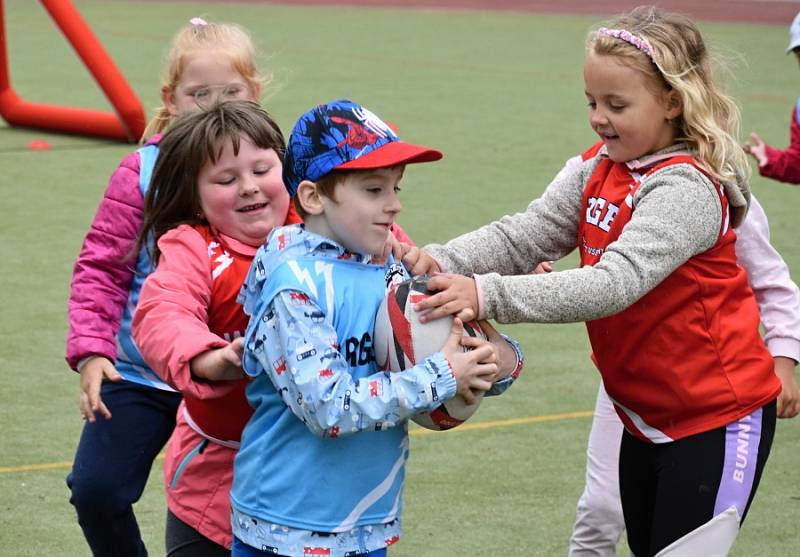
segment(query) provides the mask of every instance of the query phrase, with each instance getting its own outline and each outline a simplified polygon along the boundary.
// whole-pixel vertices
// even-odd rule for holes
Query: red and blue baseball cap
[[[358,104],[349,100],[342,99],[319,105],[302,115],[293,128],[286,149],[283,167],[283,179],[290,196],[294,196],[301,182],[307,180],[315,182],[333,170],[350,170],[383,168],[405,164],[432,162],[442,158],[442,153],[434,149],[401,141],[392,129],[375,114]]]

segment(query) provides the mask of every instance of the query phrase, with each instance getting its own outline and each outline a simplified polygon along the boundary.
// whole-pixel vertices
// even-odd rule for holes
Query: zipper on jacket
[[[185,456],[177,468],[170,483],[170,489],[174,489],[183,471],[189,463],[196,455],[201,454],[209,442],[207,439],[202,439],[198,446],[196,447]]]

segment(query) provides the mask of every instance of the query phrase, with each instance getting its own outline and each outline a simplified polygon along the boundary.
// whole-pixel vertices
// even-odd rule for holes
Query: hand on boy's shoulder
[[[441,270],[436,260],[424,251],[416,246],[401,243],[400,255],[395,257],[401,260],[412,276],[425,275],[430,275]]]

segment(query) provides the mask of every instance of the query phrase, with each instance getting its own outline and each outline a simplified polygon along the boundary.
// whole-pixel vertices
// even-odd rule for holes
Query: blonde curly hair
[[[648,43],[652,51],[652,57],[641,48],[627,41],[597,30],[591,32],[587,40],[587,51],[599,55],[615,56],[634,69],[646,74],[648,86],[657,94],[665,90],[675,90],[680,96],[683,114],[674,121],[676,140],[686,143],[694,153],[699,165],[713,177],[725,184],[737,184],[745,196],[751,170],[745,153],[738,140],[741,117],[739,108],[734,100],[723,92],[715,82],[714,68],[707,48],[699,30],[693,22],[683,15],[666,12],[652,6],[642,6],[620,16],[607,26],[624,30]]]

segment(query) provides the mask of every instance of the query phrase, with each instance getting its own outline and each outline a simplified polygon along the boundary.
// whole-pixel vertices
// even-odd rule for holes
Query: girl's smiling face
[[[227,140],[216,163],[208,161],[199,172],[197,185],[202,214],[209,224],[223,234],[252,246],[260,246],[274,227],[284,224],[289,205],[289,197],[282,180],[282,163],[277,153],[272,149],[263,149],[254,145],[246,136],[241,136],[238,154],[234,154],[232,142]]]
[[[681,114],[681,106],[676,92],[665,88],[659,93],[654,92],[655,86],[647,81],[646,76],[625,63],[619,57],[588,53],[584,68],[585,93],[589,104],[589,118],[592,129],[601,137],[607,148],[609,156],[614,162],[624,162],[636,159],[664,148],[675,142],[675,129],[672,121]]]

